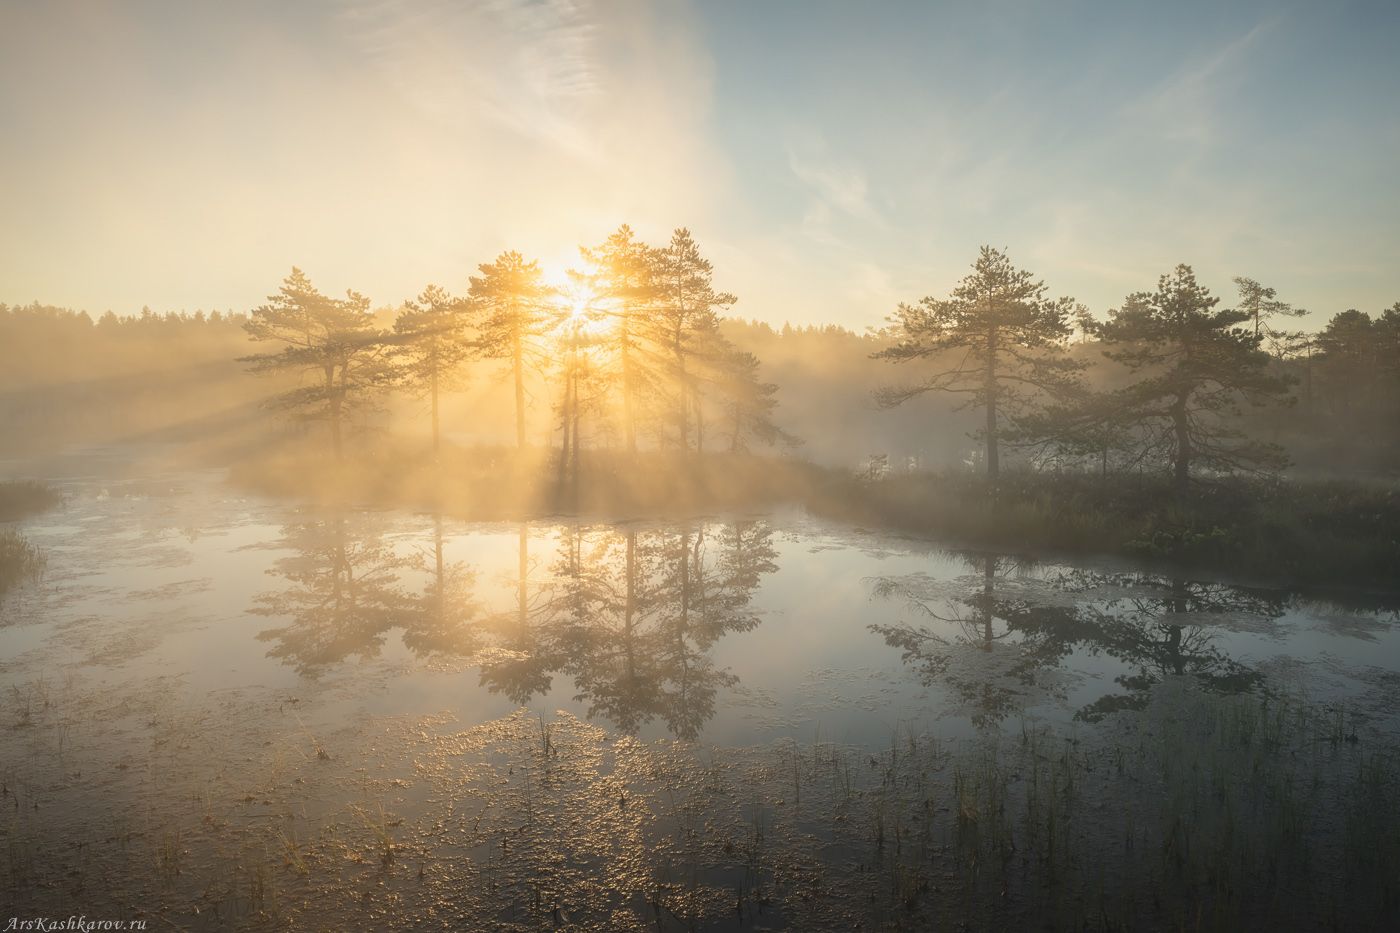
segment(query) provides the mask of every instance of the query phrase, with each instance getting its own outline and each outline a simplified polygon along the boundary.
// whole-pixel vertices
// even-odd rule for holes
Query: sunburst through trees
[[[342,457],[349,412],[372,405],[376,391],[398,386],[427,401],[435,457],[450,426],[441,425],[441,395],[475,375],[508,383],[518,451],[534,446],[530,425],[544,406],[550,415],[549,446],[557,446],[558,482],[576,485],[586,449],[616,448],[631,456],[642,450],[669,451],[687,457],[703,453],[709,437],[717,450],[744,451],[753,444],[792,445],[799,441],[774,423],[777,386],[763,380],[758,358],[735,347],[720,330],[720,315],[739,299],[715,286],[712,266],[687,228],[677,229],[666,246],[651,246],[624,224],[597,246],[580,248],[580,262],[562,281],[552,281],[537,261],[511,250],[480,266],[462,297],[431,284],[387,320],[354,291],[344,299],[327,298],[296,268],[266,305],[255,309],[244,327],[254,339],[281,343],[280,351],[246,358],[256,372],[294,373],[305,382],[276,397],[276,403],[308,422],[325,422],[336,458]]]

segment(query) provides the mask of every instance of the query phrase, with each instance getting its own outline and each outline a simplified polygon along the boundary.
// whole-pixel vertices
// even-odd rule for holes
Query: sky
[[[361,291],[379,305],[394,305],[432,283],[463,291],[474,268],[510,248],[538,258],[556,276],[623,222],[657,244],[685,225],[715,264],[716,285],[740,296],[733,314],[773,322],[878,326],[898,302],[948,294],[986,242],[1100,315],[1183,261],[1228,305],[1234,276],[1251,276],[1312,313],[1312,327],[1349,306],[1376,313],[1400,298],[1400,2],[1168,3],[987,0],[977,3],[808,0],[305,0],[298,2],[0,1],[0,301],[48,303],[93,311],[251,309],[296,265],[326,292]]]

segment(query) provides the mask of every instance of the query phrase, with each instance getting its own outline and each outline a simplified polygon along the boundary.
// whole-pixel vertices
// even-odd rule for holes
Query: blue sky
[[[556,273],[622,221],[657,241],[679,224],[691,227],[744,316],[864,327],[879,323],[895,302],[948,291],[984,242],[1008,248],[1016,261],[1100,313],[1181,261],[1229,300],[1232,275],[1254,276],[1321,318],[1351,306],[1374,312],[1400,300],[1400,3],[935,3],[799,0],[494,0],[490,2],[80,3],[0,3],[0,174],[7,221],[0,233],[0,301],[40,300],[98,310],[249,308],[296,263],[328,290],[356,289],[387,305],[433,282],[460,288],[474,265],[509,247],[540,256]]]

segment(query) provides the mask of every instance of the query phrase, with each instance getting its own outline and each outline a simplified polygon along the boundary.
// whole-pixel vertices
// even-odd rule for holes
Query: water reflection
[[[429,580],[411,607],[413,611],[405,621],[403,639],[405,645],[420,656],[436,653],[452,656],[472,654],[480,648],[481,634],[477,624],[481,611],[475,597],[476,573],[465,561],[446,562],[444,556],[443,520],[441,515],[435,515]]]
[[[256,614],[287,619],[284,625],[260,632],[258,638],[275,643],[268,653],[310,674],[353,657],[372,658],[381,650],[388,632],[421,616],[421,605],[400,587],[400,576],[411,560],[397,554],[383,542],[376,515],[338,511],[321,518],[300,520],[285,525],[278,546],[294,553],[276,561],[269,573],[287,581],[287,587],[260,595],[250,611]]]
[[[694,740],[715,716],[720,700],[744,675],[747,687],[762,689],[791,673],[782,664],[731,668],[715,661],[715,649],[728,635],[757,627],[754,594],[779,565],[772,527],[765,520],[515,526],[508,534],[446,532],[441,515],[405,535],[400,518],[350,509],[299,516],[283,526],[279,546],[288,550],[269,571],[281,585],[257,598],[251,611],[276,621],[258,637],[270,644],[269,655],[311,676],[352,659],[376,658],[396,631],[411,654],[475,668],[480,687],[524,706],[556,694],[571,696],[587,715],[633,735],[654,722],[678,737]],[[870,579],[875,605],[823,618],[820,637],[848,639],[850,652],[865,652],[850,630],[875,633],[926,686],[941,686],[953,712],[986,729],[1033,709],[1070,708],[1083,721],[1145,706],[1154,687],[1169,678],[1186,678],[1199,690],[1232,694],[1254,689],[1264,678],[1255,661],[1240,655],[1252,637],[1278,635],[1277,621],[1294,603],[1286,593],[1162,576],[1034,565],[997,554],[953,554],[966,573],[948,573],[944,561],[905,555],[934,571]],[[774,650],[763,637],[754,646]]]
[[[514,588],[515,601],[511,611],[496,614],[488,620],[492,646],[479,657],[481,682],[493,692],[503,694],[519,705],[528,704],[535,696],[549,692],[552,686],[554,673],[562,662],[552,654],[556,647],[546,630],[557,609],[557,603],[548,589],[534,585],[532,578],[535,568],[531,561],[529,526],[521,523],[518,530],[518,560]]]
[[[295,553],[277,561],[270,572],[289,585],[258,597],[251,612],[285,619],[285,623],[258,636],[275,644],[269,653],[309,675],[352,657],[376,657],[391,630],[402,629],[404,645],[419,656],[444,655],[467,658],[479,667],[481,684],[521,705],[552,690],[556,675],[567,676],[588,712],[631,734],[655,720],[679,737],[693,739],[714,714],[717,691],[736,682],[734,675],[715,666],[709,652],[728,633],[752,629],[759,622],[749,603],[762,578],[776,569],[771,529],[762,521],[738,521],[722,525],[695,522],[663,527],[570,525],[559,528],[552,563],[543,570],[531,562],[529,526],[518,529],[518,555],[510,609],[483,613],[476,598],[477,575],[463,563],[444,560],[442,518],[434,518],[434,546],[426,567],[386,545],[373,516],[339,511],[319,519],[287,524],[280,545]],[[403,577],[422,572],[429,578],[420,595],[411,593]]]
[[[1252,689],[1263,679],[1258,669],[1227,655],[1217,642],[1224,627],[1256,629],[1283,615],[1286,601],[1281,594],[1142,574],[1108,574],[1076,569],[1032,577],[1028,565],[997,555],[965,554],[960,558],[977,575],[943,582],[923,575],[876,578],[871,589],[876,598],[899,601],[921,621],[870,625],[888,644],[901,650],[903,660],[925,683],[946,685],[976,725],[987,727],[1048,698],[1063,698],[1067,687],[1063,667],[1071,654],[1115,659],[1126,669],[1113,679],[1121,691],[1106,694],[1078,708],[1076,718],[1093,721],[1117,710],[1143,708],[1153,687],[1168,676],[1187,676],[1200,688],[1219,693],[1236,693]]]

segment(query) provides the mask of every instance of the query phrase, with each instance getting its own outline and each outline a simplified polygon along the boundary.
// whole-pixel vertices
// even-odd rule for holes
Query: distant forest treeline
[[[665,447],[719,451],[769,446],[828,465],[938,468],[961,463],[984,468],[988,457],[1099,470],[1156,469],[1181,461],[1174,445],[1186,444],[1205,465],[1233,466],[1219,437],[1240,439],[1228,450],[1269,469],[1288,461],[1303,471],[1394,470],[1400,461],[1400,303],[1373,316],[1355,309],[1336,314],[1315,334],[1285,328],[1299,313],[1258,283],[1239,278],[1236,307],[1222,310],[1186,266],[1101,317],[1067,300],[1046,301],[1043,288],[991,249],[950,296],[900,307],[885,329],[861,335],[840,327],[776,327],[731,316],[736,299],[712,288],[710,267],[684,230],[660,249],[639,243],[625,226],[597,247],[583,250],[585,268],[564,284],[546,285],[537,266],[510,252],[483,266],[459,296],[433,287],[397,306],[372,307],[364,297],[327,298],[296,270],[267,304],[247,312],[90,314],[43,305],[0,306],[0,451],[12,456],[48,452],[70,445],[160,440],[204,442],[231,456],[277,439],[320,432],[332,409],[353,442],[373,445],[388,437],[427,438],[436,423],[445,442],[463,445]],[[1003,422],[989,421],[987,359],[998,364]],[[1184,371],[1207,389],[1182,395],[1182,415],[1173,422],[1174,387]],[[1018,348],[1006,337],[1016,326],[1026,338]],[[1054,381],[1072,377],[1072,392]]]

